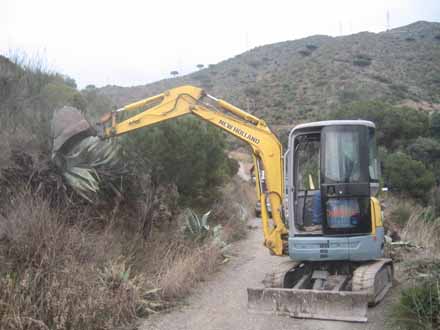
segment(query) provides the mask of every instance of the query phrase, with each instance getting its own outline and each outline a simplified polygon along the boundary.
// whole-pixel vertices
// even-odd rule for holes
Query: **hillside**
[[[185,76],[167,79],[141,86],[128,87],[108,86],[99,89],[98,94],[108,97],[118,106],[152,95],[181,84],[192,84],[203,87],[211,94],[225,99],[266,119],[273,124],[289,124],[299,120],[315,117],[337,108],[343,104],[358,100],[379,100],[429,109],[440,107],[440,23],[434,23],[421,21],[406,26],[379,33],[363,32],[347,36],[333,37],[320,35],[258,47],[232,58]]]

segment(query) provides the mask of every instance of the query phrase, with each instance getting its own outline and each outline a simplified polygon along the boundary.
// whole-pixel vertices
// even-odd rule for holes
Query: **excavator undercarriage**
[[[373,306],[380,302],[391,287],[393,276],[393,267],[390,259],[380,259],[369,262],[322,262],[286,263],[276,272],[267,275],[263,282],[264,288],[248,288],[248,309],[252,312],[285,315],[292,317],[357,322],[367,322],[367,306]]]

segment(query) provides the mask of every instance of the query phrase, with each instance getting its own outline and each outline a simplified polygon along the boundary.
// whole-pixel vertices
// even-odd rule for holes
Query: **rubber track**
[[[369,264],[364,265],[359,267],[354,271],[352,281],[352,291],[367,291],[369,295],[369,303],[374,304],[378,303],[383,297],[384,293],[382,293],[385,289],[386,291],[392,286],[392,275],[389,283],[385,284],[383,289],[377,296],[381,298],[376,301],[376,291],[374,286],[375,282],[376,276],[383,267],[389,265],[392,267],[392,259],[379,259]]]

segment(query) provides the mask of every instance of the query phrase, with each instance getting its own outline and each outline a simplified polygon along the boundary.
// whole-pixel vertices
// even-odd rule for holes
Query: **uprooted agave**
[[[52,122],[52,135],[53,139],[52,158],[54,162],[60,170],[68,185],[72,187],[77,193],[92,203],[96,198],[101,188],[103,183],[110,185],[111,189],[117,191],[117,187],[112,183],[124,173],[124,167],[120,160],[120,151],[118,145],[112,141],[108,140],[104,141],[93,135],[93,130],[79,110],[71,107],[65,107],[55,112]]]

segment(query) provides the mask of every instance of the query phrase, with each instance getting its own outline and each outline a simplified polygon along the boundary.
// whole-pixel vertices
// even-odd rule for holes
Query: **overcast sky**
[[[419,20],[440,21],[440,0],[302,0],[219,0],[213,1],[191,0],[39,0],[0,0],[0,54],[6,55],[19,51],[45,59],[51,68],[74,78],[81,88],[91,83],[100,86],[111,84],[126,86],[143,84],[168,77],[171,70],[187,73],[195,70],[197,64],[213,64],[231,57],[259,45],[300,38],[315,34],[323,34],[335,36],[363,31],[379,32],[387,29],[387,12],[389,12],[389,24],[391,28],[408,24]]]

